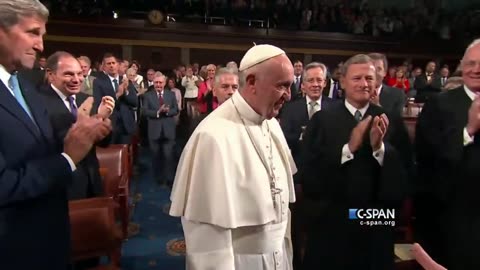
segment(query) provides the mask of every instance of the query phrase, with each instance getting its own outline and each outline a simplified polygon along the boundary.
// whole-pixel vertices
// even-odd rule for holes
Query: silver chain
[[[282,193],[282,189],[276,187],[276,182],[275,184],[276,178],[273,168],[273,157],[272,138],[268,122],[266,122],[268,135],[269,139],[269,162],[266,161],[259,148],[255,142],[251,133],[239,111],[232,98],[230,98],[234,107],[235,107],[237,113],[240,118],[249,137],[249,138],[252,143],[266,170],[269,175],[269,181],[272,199],[275,209],[276,207],[275,195]]]

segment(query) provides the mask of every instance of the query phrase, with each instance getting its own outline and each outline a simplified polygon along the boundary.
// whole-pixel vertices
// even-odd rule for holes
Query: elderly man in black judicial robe
[[[394,209],[397,214],[407,194],[408,167],[411,160],[410,145],[405,127],[399,117],[395,115],[387,116],[382,108],[370,103],[376,80],[375,69],[371,59],[366,55],[355,55],[342,66],[341,84],[345,87],[346,100],[315,114],[308,125],[305,137],[304,186],[305,207],[307,230],[307,243],[303,264],[305,269],[340,269],[345,270],[354,269],[385,270],[394,269],[394,227],[391,223],[373,226],[360,225],[360,220],[349,220],[349,209]]]
[[[461,62],[463,86],[441,93],[427,101],[418,120],[416,136],[417,155],[419,178],[415,200],[417,223],[418,240],[433,259],[450,270],[462,269],[480,269],[480,261],[478,257],[480,242],[480,132],[480,38],[468,45]]]

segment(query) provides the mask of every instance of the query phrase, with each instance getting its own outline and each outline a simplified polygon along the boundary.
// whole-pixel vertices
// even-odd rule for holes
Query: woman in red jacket
[[[214,98],[212,90],[214,82],[215,74],[216,70],[216,66],[210,63],[207,67],[207,76],[206,80],[200,83],[198,91],[197,101],[198,105],[198,109],[201,114],[209,113],[215,109],[218,105],[215,98]]]
[[[409,81],[405,76],[405,72],[403,68],[398,68],[395,75],[397,77],[393,78],[389,78],[387,82],[387,85],[404,90],[406,94],[408,93],[410,89],[410,85]]]

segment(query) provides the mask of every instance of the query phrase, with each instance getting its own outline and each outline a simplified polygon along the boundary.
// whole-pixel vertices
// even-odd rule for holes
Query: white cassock
[[[172,191],[170,215],[182,217],[182,223],[186,242],[187,262],[187,270],[208,270],[212,269],[227,270],[292,270],[292,252],[290,236],[290,221],[289,202],[295,202],[294,188],[292,176],[296,169],[285,139],[277,120],[265,120],[252,109],[237,91],[233,96],[201,122],[186,145],[179,163]],[[270,176],[275,176],[275,186],[277,193],[272,197]]]

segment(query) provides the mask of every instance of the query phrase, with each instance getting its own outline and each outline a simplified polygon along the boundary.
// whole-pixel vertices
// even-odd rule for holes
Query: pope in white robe
[[[186,269],[191,270],[219,269],[224,270],[258,270],[263,269],[292,270],[292,253],[290,237],[290,223],[289,204],[295,201],[292,175],[297,171],[278,121],[269,115],[263,117],[250,105],[240,92],[236,92],[233,96],[204,119],[193,133],[182,154],[172,190],[170,215],[181,217],[186,243]],[[280,61],[288,60],[282,50],[270,45],[258,45],[249,50],[240,64],[240,71],[248,69],[275,57]],[[283,67],[283,75],[291,82],[293,78],[293,67]],[[286,89],[287,96],[280,99],[290,99],[290,91]]]

